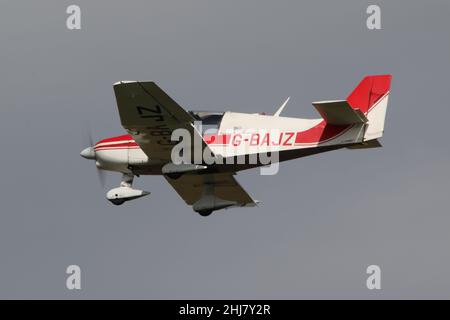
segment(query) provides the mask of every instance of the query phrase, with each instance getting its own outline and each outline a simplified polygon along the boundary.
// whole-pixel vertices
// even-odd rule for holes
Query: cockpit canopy
[[[189,111],[189,112],[196,120],[197,121],[201,121],[201,128],[202,134],[206,132],[206,130],[208,134],[213,134],[217,133],[220,127],[221,122],[225,112],[207,111]]]

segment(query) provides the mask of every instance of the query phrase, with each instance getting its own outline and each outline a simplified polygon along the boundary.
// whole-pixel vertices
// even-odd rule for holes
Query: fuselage
[[[214,121],[211,121],[211,116],[204,116],[204,122],[214,125],[206,125],[197,129],[201,134],[205,143],[215,156],[225,159],[235,159],[235,161],[227,161],[209,166],[208,171],[237,171],[267,165],[267,163],[243,161],[239,162],[236,158],[275,152],[278,154],[277,161],[283,161],[341,148],[357,144],[380,137],[383,130],[374,125],[370,126],[364,124],[337,125],[329,124],[323,119],[306,119],[265,115],[230,112],[214,114]],[[104,139],[97,142],[93,148],[95,152],[97,166],[102,169],[126,173],[145,174],[162,174],[161,167],[169,161],[156,159],[145,153],[131,135],[127,134]],[[388,96],[388,92],[376,101],[366,112],[367,116],[374,124],[379,123],[378,119],[384,119]],[[204,112],[200,114],[208,114]]]
[[[321,119],[316,120],[268,116],[264,115],[226,112],[222,120],[219,130],[212,134],[207,131],[202,135],[206,144],[215,155],[228,159],[270,152],[279,152],[278,162],[339,148],[359,141],[355,141],[355,133],[360,129],[353,125],[343,126],[328,125]],[[100,169],[122,172],[132,172],[142,174],[161,174],[161,168],[165,163],[147,156],[135,141],[131,135],[127,134],[101,140],[95,144],[94,148],[96,155],[96,164]],[[224,161],[224,163],[214,165],[214,170],[223,171],[237,171],[266,164],[256,163]]]

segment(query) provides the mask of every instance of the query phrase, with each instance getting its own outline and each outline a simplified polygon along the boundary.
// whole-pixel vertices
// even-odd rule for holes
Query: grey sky
[[[450,234],[449,191],[450,182],[448,141],[450,52],[449,29],[450,4],[447,0],[405,1],[204,1],[3,1],[0,5],[0,124],[2,159],[0,169],[0,298],[391,298],[450,298]],[[286,162],[276,176],[259,176],[259,170],[244,171],[236,177],[254,198],[263,201],[258,208],[222,210],[205,219],[192,211],[161,177],[140,177],[135,184],[153,194],[116,208],[106,201],[92,162],[80,158],[79,151],[86,146],[85,131],[88,123],[97,139],[122,133],[111,84],[119,80],[154,80],[185,108],[272,113],[287,96],[292,96],[284,114],[301,117],[318,117],[310,101],[345,98],[365,74],[392,73],[393,81],[382,148],[373,150],[344,150]],[[82,270],[82,290],[76,292],[65,289],[66,266],[78,263]],[[368,31],[365,25],[367,4],[380,4],[382,11],[382,31]],[[66,7],[74,2],[82,8],[82,31],[66,30]],[[372,263],[382,268],[382,291],[367,291],[365,268]],[[108,178],[108,188],[118,185],[121,176],[112,173]]]

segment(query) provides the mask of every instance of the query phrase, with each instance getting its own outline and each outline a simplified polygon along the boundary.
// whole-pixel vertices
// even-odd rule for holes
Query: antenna
[[[274,115],[275,117],[279,117],[279,116],[283,110],[284,108],[287,104],[290,99],[290,97],[288,97],[285,101],[278,109],[275,113]]]

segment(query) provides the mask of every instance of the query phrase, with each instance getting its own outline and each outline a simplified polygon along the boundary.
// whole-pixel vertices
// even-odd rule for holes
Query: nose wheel
[[[124,202],[136,199],[150,194],[151,193],[146,191],[134,189],[133,190],[132,186],[134,175],[129,173],[124,173],[119,187],[111,189],[107,192],[106,197],[109,201],[115,205],[122,205]]]
[[[119,206],[117,205],[121,205],[126,201],[122,199],[111,199],[110,202],[113,203],[113,204]]]

